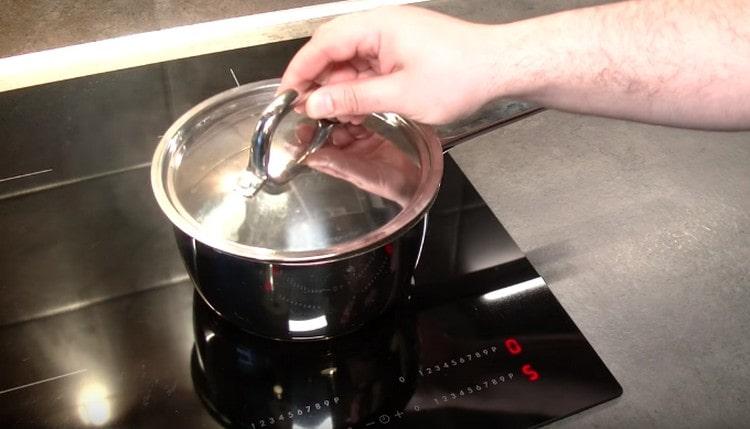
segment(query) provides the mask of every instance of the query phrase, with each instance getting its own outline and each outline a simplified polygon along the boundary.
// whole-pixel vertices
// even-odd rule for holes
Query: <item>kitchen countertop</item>
[[[573,318],[625,389],[621,398],[551,425],[557,427],[743,427],[750,418],[750,340],[750,288],[750,132],[723,133],[683,130],[547,111],[478,138],[453,150],[453,155]],[[502,22],[593,2],[562,2],[522,1],[499,5],[486,1],[453,2],[437,0],[426,6],[471,19]],[[217,6],[215,10],[232,11],[231,7]]]
[[[0,17],[0,27],[5,35],[0,41],[0,58],[126,35],[227,18],[324,3],[327,0],[287,0],[283,1],[263,0],[248,1],[236,0],[224,0],[208,2],[188,0],[119,0],[93,3],[74,0],[57,0],[30,2],[10,2]]]

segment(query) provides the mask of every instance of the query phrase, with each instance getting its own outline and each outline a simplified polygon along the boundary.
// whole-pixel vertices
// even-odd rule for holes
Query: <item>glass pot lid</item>
[[[365,251],[395,238],[418,221],[435,197],[442,174],[442,154],[440,141],[431,130],[392,113],[369,115],[361,126],[317,122],[296,113],[290,107],[296,94],[277,97],[278,79],[242,85],[201,102],[177,120],[163,136],[154,155],[151,171],[152,187],[160,207],[177,227],[197,240],[226,253],[266,262],[315,262],[340,258]],[[262,151],[255,140],[265,136]]]

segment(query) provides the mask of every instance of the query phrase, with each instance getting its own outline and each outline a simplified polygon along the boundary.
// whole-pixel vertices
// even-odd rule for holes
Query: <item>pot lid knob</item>
[[[298,97],[298,93],[294,90],[287,90],[276,96],[273,100],[262,112],[252,135],[250,149],[250,156],[246,170],[239,176],[235,190],[247,198],[254,197],[267,182],[271,182],[275,185],[282,185],[292,179],[299,171],[305,160],[322,146],[328,139],[337,121],[323,119],[317,121],[317,127],[311,140],[304,151],[280,173],[273,176],[269,175],[268,169],[269,165],[271,143],[275,130],[286,114],[290,112],[295,101]]]

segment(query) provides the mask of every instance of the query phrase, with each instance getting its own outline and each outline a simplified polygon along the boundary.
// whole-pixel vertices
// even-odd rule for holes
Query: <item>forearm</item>
[[[494,96],[515,97],[536,102],[548,107],[577,112],[686,127],[728,129],[750,129],[750,1],[717,1],[651,0],[612,4],[591,8],[575,10],[491,28],[498,46],[492,47],[495,67],[488,78],[495,90]]]

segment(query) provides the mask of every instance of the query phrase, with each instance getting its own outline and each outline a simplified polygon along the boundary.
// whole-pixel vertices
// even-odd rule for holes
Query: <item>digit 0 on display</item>
[[[522,348],[519,342],[514,338],[509,338],[504,341],[505,349],[512,355],[517,355],[521,353],[522,352]]]

